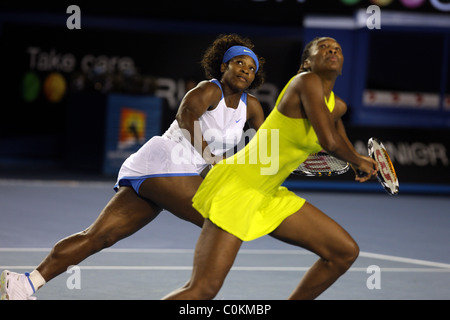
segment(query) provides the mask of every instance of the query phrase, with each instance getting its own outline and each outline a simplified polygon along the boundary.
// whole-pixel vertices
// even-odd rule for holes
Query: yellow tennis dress
[[[283,220],[297,211],[304,205],[305,200],[281,185],[285,180],[310,154],[321,150],[317,136],[309,120],[305,119],[288,117],[279,112],[277,108],[278,104],[290,83],[291,79],[281,93],[273,110],[246,147],[231,157],[222,161],[214,166],[200,186],[193,199],[193,207],[219,227],[244,241],[250,241],[270,233],[280,225]],[[328,101],[324,99],[331,113],[335,104],[333,91]]]

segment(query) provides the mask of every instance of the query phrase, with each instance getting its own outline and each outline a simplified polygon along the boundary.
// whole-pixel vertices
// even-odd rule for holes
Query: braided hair
[[[298,70],[298,74],[304,72],[312,71],[310,69],[306,69],[304,66],[305,61],[308,59],[311,54],[311,50],[312,46],[316,44],[320,39],[323,39],[320,37],[316,37],[308,43],[305,47],[302,54],[301,58],[300,69]]]

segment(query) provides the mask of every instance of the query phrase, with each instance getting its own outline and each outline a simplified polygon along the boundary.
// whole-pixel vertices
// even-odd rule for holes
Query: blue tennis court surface
[[[393,198],[382,192],[368,193],[311,191],[295,191],[340,223],[359,243],[361,254],[350,270],[319,298],[332,300],[353,299],[445,300],[450,298],[450,197],[415,194],[401,194]],[[132,236],[89,258],[79,265],[46,284],[36,295],[39,300],[86,300],[159,299],[188,280],[191,272],[193,252],[200,229],[164,211],[156,220]],[[23,273],[32,270],[46,255],[54,244],[62,238],[86,228],[95,218],[113,194],[113,181],[37,180],[1,179],[0,184],[0,268]],[[317,257],[310,252],[293,247],[267,236],[244,244],[232,269],[216,299],[233,300],[281,300],[287,297]]]

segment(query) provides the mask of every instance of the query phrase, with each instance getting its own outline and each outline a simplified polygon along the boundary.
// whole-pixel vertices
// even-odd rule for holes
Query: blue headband
[[[244,55],[251,57],[254,61],[256,65],[256,69],[255,73],[257,72],[259,68],[259,64],[258,59],[255,53],[250,49],[244,46],[232,46],[225,53],[222,62],[225,63],[229,61],[233,58],[237,56]]]

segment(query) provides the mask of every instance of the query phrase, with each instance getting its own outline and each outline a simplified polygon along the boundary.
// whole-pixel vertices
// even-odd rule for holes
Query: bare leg
[[[121,187],[104,209],[94,223],[84,231],[72,235],[59,241],[54,247],[50,253],[40,264],[37,269],[45,280],[49,281],[58,275],[66,271],[69,266],[78,264],[89,256],[103,249],[132,234],[140,229],[151,221],[159,214],[160,210],[156,205],[147,200],[140,198],[130,187]]]
[[[198,188],[203,180],[200,176],[181,176],[179,177],[158,177],[145,180],[142,184],[139,191],[142,196],[148,199],[182,219],[193,223],[200,227],[203,225],[204,219],[192,206],[192,200]]]
[[[200,300],[213,299],[219,291],[228,273],[232,266],[239,249],[242,243],[242,241],[233,235],[219,228],[210,221],[206,219],[197,243],[194,258],[193,270],[190,282],[183,287],[169,294],[163,299],[192,300]]]
[[[137,195],[134,190],[128,187],[121,187],[104,209],[94,223],[85,230],[63,239],[56,244],[50,253],[40,264],[37,269],[47,282],[67,270],[69,266],[78,264],[91,255],[114,244],[118,241],[131,235],[149,223],[158,215],[162,208],[169,210],[181,218],[202,227],[204,219],[192,206],[192,198],[203,179],[198,176],[185,176],[183,177],[170,177],[150,178],[143,182],[139,191],[142,197]]]
[[[285,219],[275,231],[271,235],[280,240],[305,248],[319,255],[320,259],[308,270],[295,290],[291,294],[290,299],[313,299],[318,296],[330,286],[344,273],[348,270],[359,254],[359,249],[356,243],[347,232],[334,221],[318,209],[309,203],[306,203],[299,211]]]

